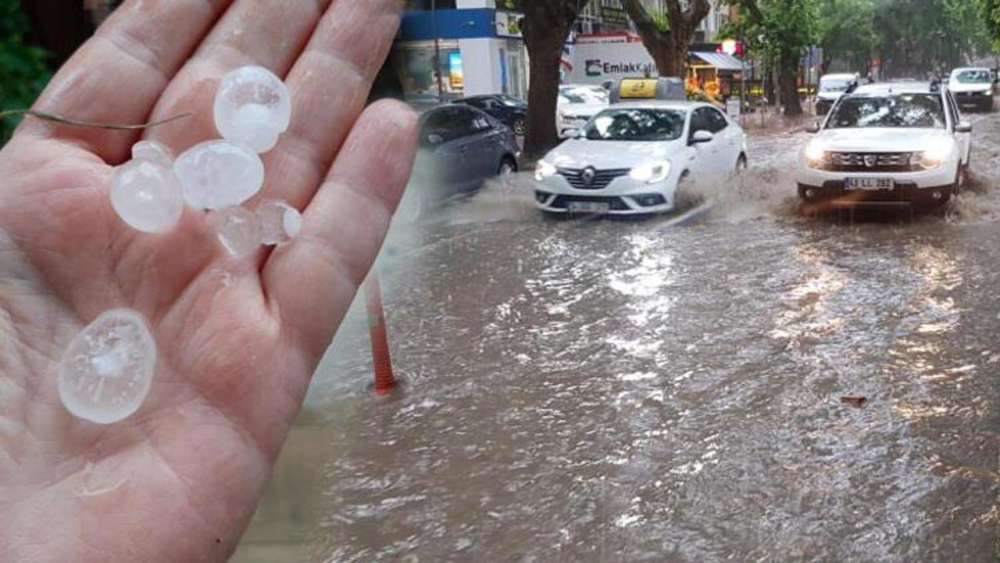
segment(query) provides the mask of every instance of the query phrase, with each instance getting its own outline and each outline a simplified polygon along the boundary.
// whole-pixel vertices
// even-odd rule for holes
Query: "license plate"
[[[845,189],[850,190],[894,190],[894,180],[890,178],[847,178],[845,181]]]
[[[590,213],[607,213],[610,209],[610,204],[603,202],[575,201],[570,201],[568,205],[569,212]]]

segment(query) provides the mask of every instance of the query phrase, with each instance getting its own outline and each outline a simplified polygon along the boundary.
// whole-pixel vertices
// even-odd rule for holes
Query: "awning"
[[[740,71],[743,67],[740,59],[728,54],[707,52],[693,52],[691,54],[701,59],[707,63],[715,67],[719,70],[728,71]]]

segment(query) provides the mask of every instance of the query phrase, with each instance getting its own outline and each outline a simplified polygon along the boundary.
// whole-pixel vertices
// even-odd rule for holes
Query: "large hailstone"
[[[167,165],[172,165],[175,159],[173,152],[167,147],[159,142],[147,140],[136,142],[132,147],[131,152],[133,160],[146,160],[161,163]]]
[[[260,227],[260,242],[265,245],[276,245],[287,241],[296,236],[301,229],[302,223],[302,218],[299,211],[282,200],[265,199],[258,206],[255,211]]]
[[[218,209],[243,203],[261,189],[264,179],[264,166],[258,154],[244,146],[216,139],[198,144],[184,152],[176,159],[174,168],[181,184],[184,200],[191,206],[198,209]]]
[[[227,73],[223,78],[214,101],[214,119],[216,127],[223,138],[231,142],[245,145],[260,153],[268,152],[276,145],[279,135],[288,129],[291,115],[291,95],[282,80],[265,68],[258,66],[244,66]]]
[[[179,221],[183,212],[184,206],[180,182],[172,167],[160,161],[142,159],[131,161],[117,168],[112,181],[110,196],[112,207],[122,220],[135,229],[147,233],[162,233],[171,230]]]
[[[65,352],[58,369],[58,393],[63,404],[74,416],[97,423],[108,424],[122,420],[137,411],[144,401],[149,391],[155,368],[157,351],[149,326],[141,314],[131,309],[118,309],[104,312],[75,336]]]

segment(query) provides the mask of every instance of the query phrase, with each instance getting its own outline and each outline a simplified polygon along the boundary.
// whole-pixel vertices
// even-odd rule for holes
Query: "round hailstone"
[[[167,165],[172,165],[175,159],[173,152],[163,144],[153,141],[144,140],[138,142],[133,145],[131,153],[134,160],[146,160],[161,163]]]
[[[171,230],[179,221],[183,212],[184,206],[180,183],[171,166],[157,161],[143,160],[132,160],[116,169],[110,192],[110,199],[113,208],[122,220],[137,230],[148,233],[162,233]]]
[[[128,309],[107,310],[75,336],[65,352],[58,369],[58,393],[63,404],[74,416],[97,423],[108,424],[122,420],[137,411],[147,397],[154,374],[157,352],[155,342],[147,323],[139,312]]]
[[[242,203],[254,195],[261,189],[264,179],[264,167],[258,155],[246,147],[220,140],[202,142],[187,150],[177,158],[174,167],[181,184],[184,199],[190,206],[200,209],[217,209]]]
[[[259,248],[261,243],[261,237],[258,219],[255,214],[240,206],[230,206],[209,213],[209,219],[214,228],[221,243],[232,256],[239,257],[246,256]]]
[[[281,200],[266,199],[259,204],[255,212],[259,221],[261,238],[260,242],[265,245],[276,245],[287,241],[296,236],[301,229],[302,221],[301,214],[293,207]]]
[[[243,66],[228,73],[223,77],[214,101],[214,119],[216,127],[223,138],[234,143],[245,144],[259,153],[267,152],[274,147],[280,134],[289,128],[291,113],[291,97],[287,88],[281,79],[265,68],[258,66]]]

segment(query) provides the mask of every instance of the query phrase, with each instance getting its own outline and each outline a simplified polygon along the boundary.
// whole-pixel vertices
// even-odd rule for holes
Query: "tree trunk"
[[[786,53],[781,56],[779,75],[779,81],[781,96],[781,101],[784,106],[784,116],[798,116],[803,114],[803,111],[798,94],[796,80],[798,72],[798,62],[799,58],[796,52]]]
[[[525,141],[524,152],[529,159],[540,158],[559,142],[556,126],[556,118],[560,61],[563,46],[570,29],[555,29],[551,27],[527,26],[524,30],[524,39],[530,55],[530,84],[528,99],[527,135]]]
[[[665,77],[683,77],[685,72],[687,51],[690,44],[690,38],[686,42],[679,39],[672,32],[661,35],[659,39],[642,35],[643,44],[652,56],[655,62],[659,75]]]

